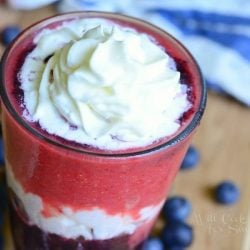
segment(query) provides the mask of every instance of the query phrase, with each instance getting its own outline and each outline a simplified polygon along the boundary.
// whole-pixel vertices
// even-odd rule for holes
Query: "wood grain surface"
[[[171,195],[183,195],[191,201],[193,209],[192,214],[188,222],[194,227],[195,240],[189,249],[194,250],[250,250],[250,109],[229,98],[209,93],[207,107],[205,114],[199,129],[195,136],[193,143],[199,150],[201,155],[201,161],[197,168],[189,171],[181,171],[178,175],[171,191]],[[11,24],[17,24],[24,28],[34,22],[51,15],[56,14],[52,8],[45,8],[33,11],[25,12],[19,12],[0,7],[0,29],[6,25]],[[213,189],[220,181],[229,179],[238,184],[241,190],[241,196],[240,200],[237,204],[228,207],[216,204],[213,199]],[[7,239],[6,242],[5,250],[13,250],[10,237],[7,219],[5,233]],[[155,230],[160,230],[163,224],[162,220],[158,220]],[[0,46],[1,54],[4,48]]]

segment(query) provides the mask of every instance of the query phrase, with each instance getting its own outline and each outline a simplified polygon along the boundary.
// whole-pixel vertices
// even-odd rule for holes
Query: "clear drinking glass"
[[[144,21],[117,14],[97,12],[76,12],[57,16],[46,19],[33,25],[20,34],[4,54],[1,69],[2,82],[1,86],[3,135],[5,144],[6,170],[9,189],[10,211],[13,236],[15,246],[17,250],[38,249],[91,249],[95,250],[102,249],[117,250],[140,249],[143,241],[147,238],[163,204],[176,174],[204,111],[206,100],[206,91],[199,68],[190,53],[182,46],[180,42],[164,31]],[[37,33],[46,28],[54,29],[63,22],[76,18],[100,18],[109,20],[126,27],[131,27],[139,32],[149,34],[176,62],[177,68],[181,73],[181,80],[189,86],[189,99],[194,106],[180,118],[181,127],[176,133],[144,147],[119,151],[96,150],[65,141],[47,134],[39,128],[38,123],[29,123],[23,116],[22,93],[17,75],[26,55],[34,48],[33,39]]]

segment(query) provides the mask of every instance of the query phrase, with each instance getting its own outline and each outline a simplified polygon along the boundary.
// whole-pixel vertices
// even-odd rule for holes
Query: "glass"
[[[16,249],[102,249],[117,250],[140,249],[144,241],[148,236],[166,198],[170,187],[177,172],[204,111],[206,100],[206,90],[199,68],[190,53],[182,46],[180,42],[164,31],[146,22],[130,17],[117,14],[98,12],[76,12],[52,17],[35,24],[24,31],[12,44],[5,53],[2,60],[2,83],[1,87],[3,132],[5,147],[6,168],[9,191],[11,221],[14,242]],[[188,84],[190,89],[189,98],[194,105],[181,119],[181,128],[173,135],[146,147],[122,151],[113,151],[96,150],[70,143],[64,143],[57,138],[47,135],[38,129],[37,124],[27,123],[22,114],[22,107],[20,103],[22,92],[19,87],[18,72],[27,54],[34,48],[33,39],[37,33],[45,28],[55,28],[63,22],[77,18],[96,18],[94,17],[107,19],[126,27],[131,27],[154,38],[176,62],[178,70],[182,72],[182,81]]]

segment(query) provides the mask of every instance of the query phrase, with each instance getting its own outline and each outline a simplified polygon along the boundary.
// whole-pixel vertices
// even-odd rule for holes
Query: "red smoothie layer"
[[[4,78],[8,97],[11,103],[12,108],[4,109],[3,115],[4,125],[6,160],[16,179],[22,186],[25,191],[41,196],[45,206],[43,213],[47,216],[53,215],[55,209],[59,212],[62,207],[67,206],[76,211],[80,209],[90,209],[98,207],[110,214],[123,213],[138,217],[140,209],[149,206],[158,204],[165,199],[171,184],[178,170],[180,164],[188,147],[192,128],[187,136],[184,135],[174,138],[189,125],[196,111],[201,116],[204,106],[199,111],[201,88],[200,84],[201,80],[199,70],[187,51],[181,47],[179,43],[171,37],[166,37],[165,33],[147,25],[122,19],[118,21],[112,16],[108,18],[124,26],[132,27],[140,32],[144,32],[155,38],[159,45],[165,48],[167,53],[176,60],[177,68],[182,74],[181,81],[189,86],[189,99],[194,106],[180,118],[181,128],[173,137],[164,139],[154,144],[138,149],[128,150],[120,154],[106,155],[113,152],[89,148],[84,145],[78,145],[47,134],[39,128],[38,124],[34,124],[24,121],[18,122],[15,116],[21,117],[24,107],[22,103],[23,99],[18,80],[17,73],[21,66],[26,55],[34,46],[32,40],[39,30],[49,27],[54,27],[66,19],[58,17],[56,24],[45,23],[36,27],[27,35],[21,35],[10,51],[5,64],[10,66],[4,70]],[[161,148],[160,144],[165,143],[167,139],[174,144]],[[135,153],[139,150],[148,152]],[[75,150],[68,150],[72,146]],[[157,150],[151,149],[158,146]],[[59,146],[63,142],[65,146]],[[133,153],[128,155],[129,151]]]
[[[90,209],[94,207],[99,207],[105,209],[109,214],[122,213],[128,213],[136,217],[138,210],[144,207],[152,205],[156,205],[165,198],[188,146],[188,142],[183,140],[182,147],[174,146],[166,152],[160,151],[142,156],[134,157],[116,157],[110,158],[79,153],[61,149],[35,138],[26,131],[10,116],[4,111],[4,120],[7,125],[4,129],[8,136],[6,142],[6,158],[16,178],[21,184],[26,192],[30,192],[41,197],[47,206],[44,213],[49,216],[50,212],[50,207],[57,208],[59,213],[62,206],[68,206],[75,210],[82,209]]]

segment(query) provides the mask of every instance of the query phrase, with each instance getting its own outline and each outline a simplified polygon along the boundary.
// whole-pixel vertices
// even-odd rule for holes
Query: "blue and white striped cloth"
[[[154,23],[169,32],[181,41],[192,53],[200,65],[209,87],[218,92],[224,92],[234,97],[246,105],[250,106],[250,0],[210,0],[208,1],[194,0],[130,0],[117,1],[113,0],[63,0],[59,9],[62,13],[63,2],[71,2],[71,9],[68,5],[65,10],[88,9],[114,11],[138,17]]]

